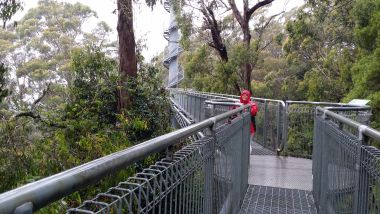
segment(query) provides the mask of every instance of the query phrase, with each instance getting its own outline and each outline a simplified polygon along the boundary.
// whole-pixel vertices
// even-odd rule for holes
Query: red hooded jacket
[[[250,98],[251,98],[251,93],[247,90],[243,90],[241,93],[240,98],[240,102],[245,105],[247,105],[247,104],[251,105],[251,116],[256,116],[257,112],[258,112],[258,108],[255,102],[252,102]],[[251,121],[250,128],[250,132],[252,136],[255,132],[255,129],[253,124]],[[243,95],[246,95],[247,99],[243,99]]]

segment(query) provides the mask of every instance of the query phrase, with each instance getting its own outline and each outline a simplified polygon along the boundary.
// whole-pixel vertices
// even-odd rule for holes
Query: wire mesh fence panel
[[[255,123],[255,128],[256,128],[254,140],[261,145],[275,152],[280,147],[282,143],[284,119],[283,115],[284,113],[284,109],[280,102],[267,101],[263,100],[254,100],[254,101],[258,107],[259,110],[254,119]]]
[[[361,150],[361,154],[360,169],[359,174],[360,186],[358,189],[358,210],[363,210],[362,214],[363,213],[380,213],[380,150],[375,147],[369,146],[363,146]]]
[[[313,131],[314,121],[315,107],[311,105],[299,104],[293,104],[288,106],[287,119],[288,119],[287,124],[288,124],[287,131],[287,142],[286,153],[291,156],[296,156],[308,158],[311,158],[313,142]]]
[[[264,118],[263,109],[265,109],[265,103],[260,101],[255,101],[256,104],[259,110],[255,117],[256,128],[254,138],[255,141],[260,144],[264,146],[266,145],[264,141],[264,134],[265,128],[264,126],[265,122]]]
[[[139,173],[123,182],[120,182],[118,186],[110,188],[107,192],[99,194],[93,199],[86,201],[78,207],[68,210],[67,213],[166,213],[184,213],[184,211],[191,213],[202,213],[204,208],[205,178],[205,173],[212,171],[212,168],[207,168],[207,163],[211,161],[213,152],[212,150],[214,142],[212,138],[202,139],[191,144],[176,152],[172,157],[165,158]]]
[[[355,165],[357,160],[358,146],[358,141],[353,135],[344,133],[338,126],[330,121],[325,121],[318,117],[316,120],[316,126],[315,131],[317,134],[315,141],[315,149],[313,153],[313,188],[315,201],[320,207],[320,213],[351,213],[354,208],[355,184],[357,173],[355,169]]]
[[[239,209],[248,185],[249,141],[249,112],[237,115],[230,123],[225,123],[210,131],[209,136],[194,141],[173,154],[157,162],[134,176],[120,183],[115,187],[110,188],[107,192],[98,194],[95,198],[86,201],[76,208],[69,209],[66,213],[171,213],[236,213]]]
[[[292,104],[288,106],[287,117],[287,141],[286,154],[293,156],[303,157],[307,158],[311,158],[313,150],[313,141],[314,119],[316,109],[318,105],[316,104]],[[368,125],[372,114],[370,109],[368,110],[331,110],[343,116],[351,119],[360,123],[364,125]],[[352,128],[348,126],[345,126],[346,131],[356,134],[357,130]]]
[[[340,121],[338,117],[329,117],[318,115],[315,120],[314,133],[313,168],[313,193],[315,201],[320,213],[379,213],[380,209],[380,150],[375,147],[367,145],[369,137],[363,135],[359,129],[364,126],[357,123],[357,126],[348,125]],[[374,131],[378,137],[380,136],[379,132]],[[378,141],[378,139],[372,138],[372,141]]]
[[[215,155],[214,174],[214,184],[213,188],[215,197],[213,202],[214,206],[214,213],[237,213],[240,208],[240,203],[236,203],[235,200],[240,202],[243,200],[246,189],[248,185],[247,180],[248,182],[249,144],[249,131],[250,113],[244,113],[244,118],[234,118],[230,124],[225,124],[217,128],[216,133]]]

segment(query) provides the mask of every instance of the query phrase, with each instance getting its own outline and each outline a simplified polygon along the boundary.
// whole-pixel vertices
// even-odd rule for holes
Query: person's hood
[[[241,93],[240,98],[240,102],[244,104],[244,105],[249,103],[250,102],[251,94],[248,90],[243,90]],[[243,102],[242,97],[245,93],[248,97],[248,100],[244,101]]]

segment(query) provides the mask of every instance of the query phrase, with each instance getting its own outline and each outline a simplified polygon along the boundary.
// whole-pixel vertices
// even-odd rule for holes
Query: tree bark
[[[202,7],[200,11],[202,12],[204,20],[205,27],[210,30],[212,40],[213,41],[209,43],[209,46],[213,48],[217,51],[219,56],[224,63],[228,62],[228,56],[227,49],[222,39],[221,34],[221,30],[218,22],[215,17],[214,10],[213,12],[212,4],[210,4],[206,6],[203,1],[203,3]]]
[[[131,98],[128,92],[129,85],[127,85],[128,81],[133,81],[137,75],[137,68],[136,45],[134,36],[133,21],[133,10],[132,0],[117,0],[118,16],[118,21],[117,28],[119,39],[119,69],[121,80],[119,83],[120,88],[118,100],[118,109],[119,113],[128,108],[131,103]]]
[[[232,11],[242,30],[243,34],[243,41],[246,45],[246,49],[250,50],[251,40],[251,34],[250,30],[249,25],[250,20],[254,12],[260,8],[269,4],[273,2],[275,0],[266,0],[260,1],[253,6],[249,8],[248,1],[249,0],[244,0],[243,3],[243,14],[241,14],[236,5],[235,0],[228,0],[229,3],[231,7]],[[246,62],[244,66],[243,67],[243,81],[248,90],[252,92],[251,90],[251,86],[250,84],[252,79],[251,74],[255,63],[250,62]],[[256,61],[258,60],[253,60]]]

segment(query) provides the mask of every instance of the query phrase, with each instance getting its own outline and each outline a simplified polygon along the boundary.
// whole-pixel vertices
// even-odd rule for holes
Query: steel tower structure
[[[174,6],[171,2],[171,0],[164,0],[164,6],[165,10],[170,13],[170,21],[169,28],[163,32],[164,37],[168,42],[168,53],[164,61],[164,65],[169,71],[169,75],[167,87],[176,87],[183,78],[183,71],[179,63],[178,58],[179,54],[183,51],[179,44],[180,35],[178,31],[178,27],[176,19],[175,11],[174,10]]]

